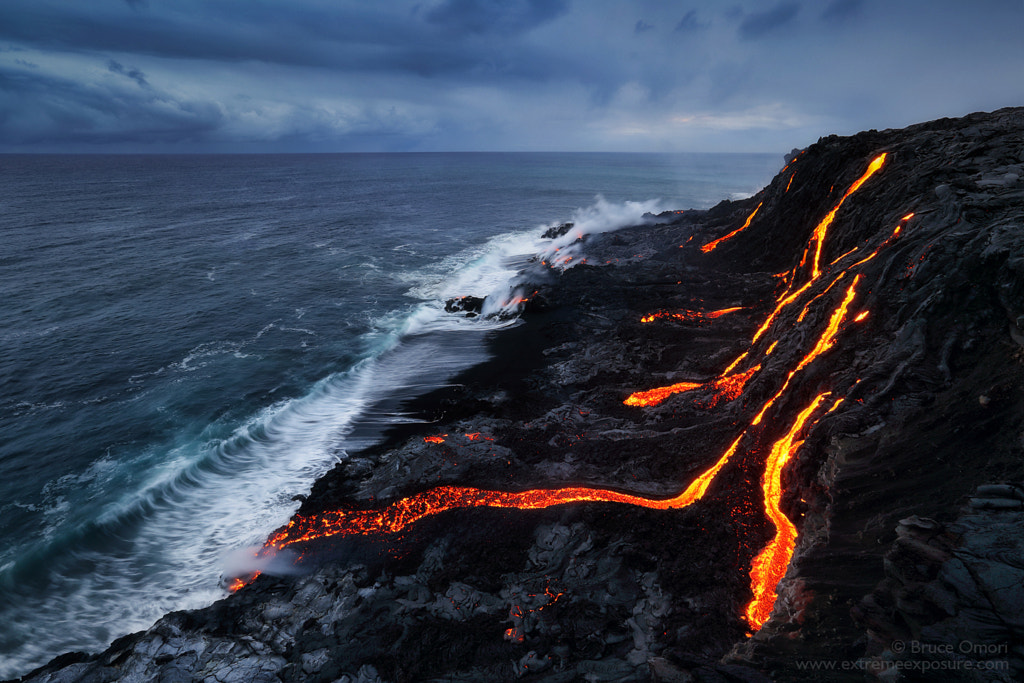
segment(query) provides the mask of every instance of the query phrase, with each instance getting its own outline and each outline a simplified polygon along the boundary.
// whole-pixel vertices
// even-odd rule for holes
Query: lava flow
[[[757,631],[768,618],[776,600],[776,587],[785,573],[794,551],[797,531],[793,524],[780,509],[780,503],[783,492],[782,481],[782,471],[789,460],[803,442],[795,440],[809,418],[830,393],[826,392],[817,396],[811,404],[801,412],[787,434],[773,444],[767,460],[762,481],[766,514],[776,528],[775,536],[753,561],[750,574],[753,598],[746,608],[746,617],[751,627]],[[839,399],[828,412],[834,410],[843,399]]]
[[[758,204],[752,213],[748,217],[742,226],[723,236],[706,244],[700,248],[702,252],[707,253],[712,251],[721,243],[733,237],[748,228],[761,207],[763,202]]]
[[[760,364],[743,373],[739,373],[717,378],[707,383],[693,382],[683,382],[663,387],[633,393],[623,401],[625,405],[642,407],[658,405],[674,394],[685,392],[700,388],[706,388],[713,391],[712,398],[708,400],[709,407],[713,407],[723,400],[732,400],[739,396],[748,379],[760,369]]]
[[[297,515],[288,525],[271,536],[265,547],[279,550],[292,544],[326,537],[375,534],[394,534],[427,517],[458,508],[484,507],[528,509],[542,509],[554,506],[580,502],[604,502],[619,503],[661,510],[684,508],[701,499],[717,473],[735,452],[743,435],[740,435],[715,464],[696,479],[680,495],[665,499],[651,499],[608,489],[581,487],[570,487],[558,489],[535,489],[518,492],[504,492],[467,487],[447,486],[438,487],[398,500],[384,508],[373,510],[339,510],[308,517]]]
[[[738,311],[743,310],[743,307],[731,307],[729,308],[712,311],[686,310],[676,312],[660,311],[643,316],[640,320],[641,323],[649,323],[659,319],[671,319],[696,322],[703,322],[709,320],[713,320],[726,314]]]
[[[382,508],[336,510],[309,516],[298,515],[268,539],[262,552],[267,555],[291,545],[333,536],[397,534],[422,519],[456,509],[479,507],[538,509],[583,502],[617,503],[659,510],[682,509],[702,499],[713,481],[738,450],[750,430],[760,428],[748,441],[755,448],[770,426],[759,427],[768,410],[784,396],[794,376],[836,345],[840,334],[848,328],[851,309],[862,275],[856,274],[829,316],[811,349],[794,364],[777,390],[760,405],[754,417],[713,464],[695,479],[679,495],[669,498],[650,498],[605,488],[573,487],[506,492],[461,486],[439,486],[395,501]],[[682,382],[632,394],[624,401],[628,406],[656,406],[675,394],[699,390],[705,409],[740,397],[746,385],[761,371],[764,360],[739,373],[732,371],[749,356],[762,336],[770,333],[785,309],[799,302],[803,307],[794,324],[804,324],[813,303],[822,300],[849,272],[873,258],[897,236],[912,214],[903,217],[891,235],[866,257],[838,271],[821,291],[813,292],[822,275],[820,261],[825,237],[843,203],[884,165],[886,154],[877,156],[814,229],[805,246],[800,264],[786,274],[785,289],[751,340],[750,349],[739,356],[717,378],[702,382]],[[831,392],[823,391],[801,410],[784,435],[774,442],[767,457],[761,482],[767,519],[775,526],[775,536],[753,561],[750,573],[752,598],[744,613],[751,629],[758,630],[768,618],[775,600],[777,587],[792,557],[797,536],[796,528],[780,509],[783,468],[804,441],[798,439],[822,418],[811,419]],[[681,317],[687,320],[712,319],[739,308],[718,311],[652,315],[651,321],[658,317]],[[758,205],[740,228],[700,248],[704,254],[748,227],[762,205]],[[825,266],[830,272],[854,252],[854,248]],[[761,356],[763,360],[774,351],[782,335],[775,336]],[[426,443],[444,443],[447,434],[424,437]],[[246,581],[235,579],[230,588],[236,591],[255,577]],[[833,412],[843,400],[839,397],[825,414]],[[865,319],[866,310],[853,317],[854,323]],[[465,433],[466,440],[475,441],[479,433]],[[797,287],[801,273],[806,281]]]
[[[851,186],[835,206],[816,227],[813,233],[811,241],[815,246],[814,258],[812,264],[812,280],[817,278],[820,274],[820,259],[825,237],[837,213],[848,197],[858,190],[869,178],[882,168],[888,154],[882,153],[873,160],[863,175],[856,181]],[[806,262],[807,251],[805,251],[801,266]],[[810,246],[809,242],[808,251]]]

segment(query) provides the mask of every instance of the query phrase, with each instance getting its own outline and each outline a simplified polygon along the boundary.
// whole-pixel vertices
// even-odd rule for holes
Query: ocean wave
[[[525,279],[541,277],[542,271],[534,267],[539,263],[560,270],[568,269],[585,261],[584,238],[589,235],[610,232],[626,227],[641,224],[645,221],[644,214],[660,212],[660,200],[611,202],[598,194],[593,204],[574,210],[567,222],[573,223],[573,229],[556,239],[544,238],[545,232],[563,223],[558,221],[496,236],[479,245],[464,250],[423,271],[407,275],[407,281],[414,282],[408,293],[415,298],[438,301],[470,296],[484,299],[482,315],[475,319],[477,325],[503,326],[516,317],[529,294],[523,287]]]
[[[560,254],[582,254],[578,237],[638,223],[654,202],[613,204],[600,199],[570,216],[577,225],[572,234],[553,241],[542,236],[550,225],[500,235],[405,276],[415,303],[373,316],[360,338],[361,356],[347,368],[324,377],[301,396],[274,402],[227,431],[221,423],[193,427],[180,443],[151,444],[131,458],[100,457],[85,473],[57,478],[46,487],[45,527],[40,542],[4,557],[0,583],[11,598],[5,617],[18,622],[51,624],[45,637],[30,638],[26,629],[10,649],[14,658],[0,673],[14,672],[64,650],[95,650],[114,637],[146,627],[167,611],[200,607],[224,595],[221,576],[236,549],[258,545],[297,510],[297,498],[354,448],[368,446],[387,426],[424,420],[401,410],[402,401],[446,385],[459,372],[487,358],[485,341],[490,332],[517,324],[518,304],[508,301],[523,276],[556,248]],[[309,336],[317,332],[272,320],[244,339],[212,341],[195,346],[176,361],[129,379],[134,386],[152,375],[178,374],[183,378],[221,355],[252,357],[251,345],[274,330]],[[470,295],[485,297],[488,315],[472,318],[444,311],[447,298]],[[376,263],[362,263],[361,268],[378,268]],[[109,490],[123,491],[111,501]]]

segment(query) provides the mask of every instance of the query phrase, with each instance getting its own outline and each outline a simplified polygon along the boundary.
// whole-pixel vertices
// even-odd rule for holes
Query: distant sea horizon
[[[0,156],[104,156],[117,157],[122,156],[185,157],[208,156],[241,156],[245,157],[266,156],[276,157],[285,156],[397,155],[621,155],[642,156],[646,155],[659,156],[706,156],[733,157],[775,156],[782,158],[786,152],[737,152],[733,151],[711,152],[692,151],[682,152],[660,151],[613,151],[577,150],[573,151],[483,150],[456,150],[434,151],[423,150],[357,151],[268,151],[181,150],[133,151],[114,150],[100,151],[52,150],[24,151],[0,150]]]

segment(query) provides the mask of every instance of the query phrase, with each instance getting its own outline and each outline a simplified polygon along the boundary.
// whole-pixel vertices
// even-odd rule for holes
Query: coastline
[[[975,661],[1011,661],[1009,632],[984,632],[967,593],[950,591],[945,614],[918,594],[913,624],[900,591],[937,581],[965,556],[960,547],[984,548],[985,527],[1023,514],[1015,489],[976,489],[1024,479],[1016,439],[1024,424],[1018,398],[1024,381],[1014,329],[1024,277],[1012,256],[1022,244],[1019,177],[1010,167],[1024,162],[1012,140],[1024,126],[1024,109],[820,141],[754,198],[681,214],[662,214],[655,225],[587,238],[588,265],[567,269],[525,313],[524,323],[491,337],[491,358],[407,406],[437,423],[400,425],[318,481],[298,514],[307,516],[337,508],[369,509],[439,485],[471,485],[485,490],[599,486],[655,498],[674,495],[714,462],[740,432],[744,447],[716,476],[699,505],[663,511],[603,502],[528,510],[461,509],[441,513],[394,537],[326,537],[304,544],[306,574],[262,578],[207,610],[169,615],[147,632],[120,639],[103,655],[60,658],[23,679],[42,681],[64,673],[114,678],[220,672],[252,680],[509,680],[526,675],[532,680],[685,680],[681,676],[814,680],[794,667],[797,660],[909,661],[892,643],[956,637],[1007,648]],[[779,585],[772,618],[755,632],[743,616],[751,592],[750,569],[774,532],[760,500],[768,450],[793,428],[796,413],[824,391],[846,399],[844,405],[806,425],[783,479],[782,512],[800,527],[793,559]],[[884,149],[887,168],[836,211],[818,276],[792,310],[776,306],[807,277],[808,236]],[[714,405],[708,382],[745,351],[756,355],[761,370],[739,394]],[[804,363],[857,276],[868,284],[848,297],[869,315],[841,320],[827,349]],[[691,380],[703,387],[640,410],[622,404],[632,391]],[[639,322],[650,311],[717,310],[744,309],[718,319]],[[887,252],[846,275],[853,248]],[[746,223],[750,228],[709,254],[698,247]],[[973,491],[979,503],[957,518],[956,507]],[[778,320],[760,341],[755,337],[774,307]],[[1009,572],[994,554],[985,566]],[[423,436],[444,432],[442,443],[423,442]],[[930,570],[906,569],[924,556]]]

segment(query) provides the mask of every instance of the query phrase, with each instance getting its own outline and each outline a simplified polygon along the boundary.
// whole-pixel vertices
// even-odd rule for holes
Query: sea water
[[[261,544],[269,532],[286,522],[315,479],[392,424],[422,419],[402,411],[400,401],[445,385],[461,370],[486,359],[486,337],[515,322],[514,317],[468,319],[444,312],[445,298],[487,295],[491,311],[510,304],[517,265],[544,248],[540,236],[548,226],[574,220],[582,231],[605,231],[640,222],[645,211],[704,207],[756,193],[782,165],[782,155],[558,154],[552,153],[223,156],[0,156],[0,679],[20,675],[67,650],[101,651],[115,637],[146,628],[168,611],[204,606],[226,595],[222,574],[232,551]]]

